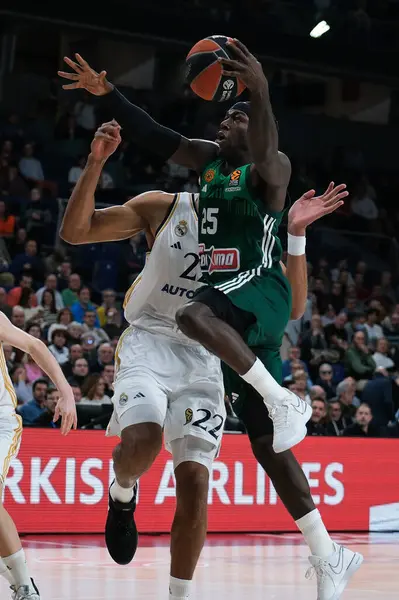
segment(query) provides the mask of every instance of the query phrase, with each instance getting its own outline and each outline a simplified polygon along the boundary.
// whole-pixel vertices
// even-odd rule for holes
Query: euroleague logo
[[[222,86],[223,90],[219,101],[223,102],[224,101],[229,100],[233,93],[234,88],[235,84],[233,80],[232,79],[228,79],[223,82]]]
[[[223,84],[223,89],[226,90],[232,90],[234,86],[234,81],[230,79],[228,80],[226,80]]]

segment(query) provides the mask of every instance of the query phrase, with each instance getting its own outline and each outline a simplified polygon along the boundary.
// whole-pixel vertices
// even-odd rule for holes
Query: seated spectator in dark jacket
[[[308,362],[312,373],[312,377],[316,377],[317,369],[321,362],[324,362],[323,355],[328,349],[328,344],[322,325],[320,315],[314,314],[311,319],[311,329],[304,334],[301,341],[301,348],[303,360]]]
[[[342,411],[343,416],[347,419],[353,419],[357,408],[360,406],[360,401],[356,394],[356,383],[354,379],[349,376],[342,381],[338,385],[336,391],[337,395],[336,399],[341,403]]]
[[[32,426],[40,427],[59,428],[61,424],[61,419],[60,417],[56,423],[54,421],[55,409],[58,402],[60,398],[60,394],[58,390],[54,387],[50,387],[47,392],[46,398],[43,403],[43,411],[41,415],[32,423]]]
[[[373,417],[370,406],[368,404],[362,403],[357,409],[355,417],[355,421],[356,422],[344,429],[342,435],[346,437],[380,437],[380,428],[372,423]]]
[[[345,428],[352,424],[353,421],[352,418],[343,416],[343,408],[341,404],[338,400],[334,400],[329,403],[328,408],[329,422],[326,427],[327,435],[332,436],[340,436]]]
[[[338,352],[341,359],[344,357],[345,352],[348,348],[349,335],[345,327],[348,319],[346,313],[342,312],[336,316],[334,323],[325,326],[324,330],[326,339],[328,344],[329,348]]]
[[[386,425],[392,420],[399,409],[399,377],[387,378],[379,377],[368,382],[363,391],[362,400],[370,406],[372,411],[375,424],[381,427]]]
[[[44,403],[46,399],[48,384],[45,379],[37,379],[33,384],[32,389],[33,395],[33,399],[28,402],[20,408],[19,407],[18,412],[22,418],[24,426],[33,424],[44,412]]]
[[[38,248],[36,240],[28,240],[25,244],[25,249],[24,253],[15,256],[10,267],[10,272],[14,274],[16,277],[20,277],[24,273],[29,273],[32,275],[33,279],[39,281],[43,279],[44,267],[42,261],[37,255]]]
[[[307,424],[307,436],[323,436],[327,435],[326,428],[324,424],[327,412],[326,409],[326,404],[323,400],[319,399],[315,399],[312,403],[312,415],[310,419]]]
[[[376,369],[376,365],[372,357],[370,350],[366,344],[366,334],[362,331],[357,331],[354,336],[352,345],[347,351],[345,357],[346,366],[348,375],[354,378],[357,383],[357,389],[363,389],[368,380],[372,378]]]
[[[328,400],[334,398],[336,394],[336,386],[332,383],[333,374],[333,370],[331,365],[327,363],[323,363],[319,369],[319,377],[315,383],[320,386],[325,390],[326,394]]]
[[[62,369],[66,378],[71,377],[72,373],[73,366],[76,360],[84,357],[83,352],[83,347],[79,344],[72,344],[69,350],[69,358],[67,362],[62,365]]]

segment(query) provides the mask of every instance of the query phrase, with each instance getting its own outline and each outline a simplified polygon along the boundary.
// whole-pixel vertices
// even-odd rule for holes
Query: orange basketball
[[[215,35],[201,40],[194,45],[187,56],[186,60],[187,68],[186,79],[194,93],[204,100],[222,102],[232,99],[240,95],[244,91],[245,87],[241,80],[234,76],[227,76],[222,74],[223,66],[218,62],[218,58],[237,58],[230,55],[227,42],[234,43],[232,39],[228,37],[219,35]]]

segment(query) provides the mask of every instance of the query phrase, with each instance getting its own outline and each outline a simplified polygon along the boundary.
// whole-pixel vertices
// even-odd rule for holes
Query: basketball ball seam
[[[192,80],[190,85],[193,85],[200,75],[201,75],[210,67],[214,65],[218,62],[216,59],[215,61],[207,65],[203,70],[199,72],[193,80]],[[222,69],[221,67],[220,73],[219,80],[215,88],[214,95],[213,93],[212,100],[213,100],[218,90],[222,77],[223,77],[222,73]],[[197,54],[206,54],[202,52],[203,53],[196,53],[191,56],[194,56]],[[210,52],[211,55],[215,52]]]

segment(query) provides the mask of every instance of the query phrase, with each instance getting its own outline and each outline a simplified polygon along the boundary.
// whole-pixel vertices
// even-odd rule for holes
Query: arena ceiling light
[[[324,20],[322,20],[312,29],[309,35],[313,38],[318,38],[320,37],[330,30],[330,25]]]

